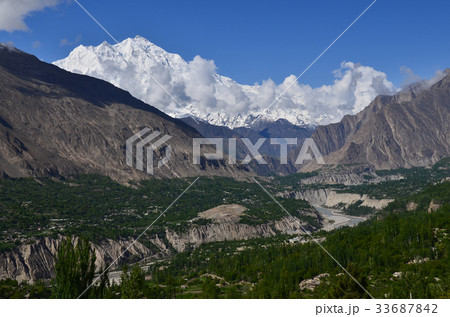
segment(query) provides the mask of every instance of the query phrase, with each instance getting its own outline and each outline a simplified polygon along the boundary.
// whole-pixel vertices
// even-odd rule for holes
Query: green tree
[[[167,277],[166,285],[167,283],[167,291],[166,291],[168,298],[176,298],[178,292],[177,283],[173,276],[172,277],[171,275]]]
[[[52,297],[64,299],[78,298],[82,294],[82,298],[92,298],[94,293],[94,288],[90,288],[85,292],[86,289],[92,285],[95,273],[95,263],[96,257],[94,252],[90,247],[88,240],[79,238],[78,243],[74,244],[72,238],[68,237],[59,246],[56,258],[55,271],[56,275],[53,281],[52,292]]]
[[[368,284],[366,276],[361,269],[352,263],[348,263],[347,270],[360,284],[359,286],[347,273],[338,276],[337,280],[333,283],[328,295],[329,298],[344,299],[369,298],[369,295],[363,290],[367,288]]]
[[[96,282],[94,286],[93,287],[93,296],[94,298],[103,299],[112,298],[112,290],[111,285],[109,279],[109,266],[107,263],[105,266],[100,269],[101,274],[99,277],[98,284],[96,280]]]
[[[221,294],[219,287],[216,286],[216,284],[215,280],[208,277],[203,282],[201,288],[202,292],[201,295],[202,298],[213,299],[219,298],[220,292]]]
[[[131,270],[131,272],[128,272],[128,266],[124,266],[122,270],[121,281],[121,299],[134,299],[143,298],[144,296],[145,279],[145,275],[141,268],[138,265],[134,265]]]
[[[236,285],[232,285],[232,286],[226,288],[225,291],[225,298],[230,299],[238,299],[242,298],[242,295]]]

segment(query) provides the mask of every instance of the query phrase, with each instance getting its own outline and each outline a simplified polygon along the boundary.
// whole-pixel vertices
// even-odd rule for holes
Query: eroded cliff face
[[[367,165],[367,164],[354,167],[346,166],[342,166],[337,168],[334,166],[326,166],[321,169],[317,175],[301,179],[300,183],[304,185],[326,184],[329,185],[340,184],[348,186],[352,186],[366,184],[376,184],[388,181],[394,181],[403,179],[404,176],[397,174],[378,176],[373,166]]]
[[[347,207],[359,201],[362,201],[361,206],[371,207],[377,210],[380,210],[387,206],[387,204],[393,201],[393,199],[383,199],[379,200],[370,198],[366,194],[360,195],[361,194],[343,193],[339,193],[331,191],[327,198],[327,199],[324,205],[328,207],[334,207],[342,204]]]
[[[96,265],[97,269],[104,267],[120,257],[118,261],[114,264],[113,268],[128,262],[151,261],[170,256],[174,251],[179,252],[185,251],[188,246],[197,247],[204,243],[231,240],[244,240],[261,237],[270,237],[280,234],[305,234],[301,228],[300,224],[310,232],[318,229],[298,219],[287,217],[280,220],[258,225],[250,225],[238,222],[246,208],[239,205],[222,205],[199,214],[198,218],[209,219],[211,223],[204,225],[196,225],[192,224],[184,231],[179,233],[167,229],[164,237],[156,235],[149,238],[144,244],[138,241],[129,247],[133,240],[122,240],[117,241],[108,239],[90,245],[96,254]],[[21,245],[12,251],[0,253],[0,279],[12,278],[21,281],[28,281],[33,282],[40,279],[48,280],[54,276],[55,258],[59,246],[65,237],[61,236],[57,238],[42,238],[33,243]],[[312,210],[301,212],[305,215],[316,217],[318,223],[321,224],[322,219],[316,211]]]
[[[188,246],[198,247],[201,244],[215,241],[244,240],[255,238],[265,238],[274,236],[278,233],[289,234],[305,234],[298,222],[289,217],[286,217],[278,221],[275,221],[270,223],[252,226],[246,224],[231,222],[214,223],[210,225],[189,228],[188,232],[179,234],[173,231],[166,230],[166,236],[170,244],[179,252],[185,251]],[[310,230],[315,230],[306,223],[300,222],[305,229]]]
[[[361,200],[361,206],[371,207],[377,210],[380,210],[387,206],[387,204],[393,201],[393,199],[382,199],[380,200],[371,198],[365,194],[363,195],[352,193],[339,193],[330,189],[315,189],[311,190],[307,190],[286,192],[279,195],[285,197],[292,197],[296,199],[300,199],[308,201],[310,204],[334,208],[341,206],[347,207]]]
[[[326,203],[327,199],[328,196],[331,191],[330,189],[315,189],[313,190],[308,190],[292,191],[279,194],[281,196],[287,198],[292,198],[304,200],[309,202],[310,204],[315,205],[323,205]]]
[[[181,252],[185,250],[188,246],[197,247],[204,243],[217,241],[244,240],[261,237],[265,238],[274,236],[279,233],[286,234],[305,234],[303,228],[309,231],[314,231],[318,229],[299,219],[287,216],[279,220],[257,225],[250,225],[240,222],[240,217],[243,215],[246,208],[240,205],[234,204],[230,205],[222,205],[200,213],[198,218],[208,219],[212,223],[207,225],[190,227],[187,232],[177,233],[166,229],[166,238],[176,251]],[[307,215],[315,218],[320,225],[323,219],[318,212],[313,209],[301,211],[303,215]]]
[[[12,251],[5,252],[0,254],[0,279],[12,278],[19,281],[28,281],[33,282],[40,279],[48,280],[54,276],[55,256],[59,246],[66,237],[60,236],[56,239],[51,237],[42,238],[33,243],[22,245]],[[124,253],[118,263],[122,263],[133,258],[155,257],[156,258],[163,256],[168,253],[163,251],[159,252],[152,251],[139,242],[134,243],[127,251],[130,242],[126,240],[118,241],[108,239],[96,244],[91,244],[92,249],[96,252],[96,268],[105,267],[107,263],[111,263],[123,253]]]

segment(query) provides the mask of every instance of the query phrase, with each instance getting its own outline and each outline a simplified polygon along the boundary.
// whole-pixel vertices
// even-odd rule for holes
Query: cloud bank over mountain
[[[85,74],[106,80],[130,92],[135,96],[171,115],[179,117],[190,114],[214,124],[232,127],[249,125],[257,116],[272,120],[283,118],[295,124],[325,124],[338,121],[346,114],[355,114],[369,104],[378,94],[394,94],[398,89],[387,78],[386,74],[371,67],[349,62],[343,62],[338,69],[333,72],[334,80],[332,84],[315,87],[295,81],[296,75],[291,75],[278,85],[270,79],[254,85],[241,85],[230,78],[219,75],[214,61],[197,56],[192,61],[186,62],[181,56],[167,52],[142,37],[136,36],[113,46],[105,42],[96,47],[79,46],[65,59],[55,62],[57,66],[73,72]],[[275,99],[290,86],[275,104]]]

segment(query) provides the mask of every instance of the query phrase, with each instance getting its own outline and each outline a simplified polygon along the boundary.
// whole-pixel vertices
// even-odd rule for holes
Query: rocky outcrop
[[[359,201],[363,201],[360,206],[365,206],[380,210],[387,206],[394,199],[383,199],[379,200],[370,198],[366,194],[360,195],[361,194],[343,193],[338,193],[334,191],[331,191],[327,198],[327,200],[324,205],[328,207],[332,207],[340,205],[344,205],[347,207]]]
[[[45,238],[36,243],[23,245],[13,251],[5,252],[0,254],[0,279],[12,278],[21,281],[33,281],[39,279],[49,279],[54,273],[54,255],[56,252],[59,243],[56,239]]]
[[[341,173],[343,172],[337,172],[333,172],[321,173],[319,175],[306,178],[300,180],[301,183],[305,185],[320,184],[340,184],[348,186],[353,186],[365,184],[375,184],[384,182],[389,181],[393,181],[400,180],[404,178],[402,175],[388,175],[380,177],[374,175],[374,173],[368,172],[363,173],[349,172]]]
[[[357,202],[362,201],[361,206],[365,206],[380,210],[387,206],[394,199],[381,199],[381,200],[370,198],[368,195],[364,194],[363,195],[351,193],[339,193],[335,191],[328,189],[314,189],[312,190],[308,190],[288,192],[283,193],[278,195],[285,197],[292,197],[296,199],[302,199],[308,201],[310,204],[334,208],[339,207],[347,207]]]
[[[300,290],[308,290],[312,291],[313,290],[322,283],[322,280],[328,278],[330,275],[327,273],[322,273],[311,279],[304,280],[300,282],[299,287]]]
[[[351,164],[369,164],[378,169],[407,168],[417,166],[424,166],[433,164],[445,157],[450,156],[450,70],[446,70],[442,79],[427,89],[410,89],[393,96],[379,96],[367,107],[359,113],[353,116],[345,116],[341,122],[317,128],[312,136],[321,152],[325,157],[325,162],[330,165]],[[322,167],[312,162],[301,169],[307,172]]]
[[[412,201],[411,201],[407,203],[406,208],[407,211],[415,211],[417,209],[418,205],[416,202]]]
[[[286,192],[278,195],[287,198],[292,198],[304,200],[309,202],[310,204],[315,205],[324,205],[331,190],[329,189],[316,189],[312,190],[306,190],[300,191]]]
[[[320,184],[333,184],[354,185],[358,185],[362,184],[367,181],[361,175],[354,173],[334,173],[325,173],[315,176],[303,179],[300,182],[305,185]]]
[[[185,251],[188,246],[197,247],[204,243],[219,241],[240,240],[245,240],[253,238],[265,238],[274,236],[279,233],[288,234],[305,234],[298,222],[289,217],[286,217],[281,220],[265,224],[251,226],[247,224],[231,222],[226,222],[214,223],[209,225],[192,227],[186,233],[178,233],[168,230],[166,232],[166,237],[170,244],[179,252]],[[304,227],[311,228],[307,223],[301,222]]]
[[[443,205],[433,200],[432,199],[427,210],[428,213],[430,213],[434,212],[442,206]]]
[[[0,279],[12,278],[21,281],[28,281],[32,282],[41,279],[48,280],[54,276],[55,255],[61,242],[65,238],[61,236],[55,239],[53,238],[42,238],[33,243],[25,244],[20,246],[13,251],[0,253]],[[153,257],[157,258],[164,256],[165,252],[155,252],[146,247],[138,241],[129,248],[130,242],[127,240],[116,241],[108,239],[96,244],[91,244],[92,249],[96,252],[96,268],[106,267],[106,264],[111,263],[121,255],[120,259],[114,266],[121,264],[130,259],[137,259],[147,257]]]

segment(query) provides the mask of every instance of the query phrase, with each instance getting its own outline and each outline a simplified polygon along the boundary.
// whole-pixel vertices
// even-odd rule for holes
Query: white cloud
[[[33,44],[32,43],[34,49],[37,49],[41,47],[42,45],[43,44],[39,41],[34,41]]]
[[[10,32],[18,30],[24,31],[28,30],[28,27],[24,21],[24,20],[31,12],[35,11],[39,11],[47,7],[51,7],[56,5],[61,0],[0,0],[0,30],[4,30]]]
[[[335,79],[332,84],[314,88],[308,85],[295,82],[296,76],[292,75],[288,76],[279,86],[270,79],[266,80],[260,85],[250,86],[241,85],[231,80],[218,75],[214,62],[197,56],[187,64],[186,73],[179,77],[167,67],[161,65],[150,67],[150,74],[183,106],[189,106],[196,116],[202,117],[208,113],[221,113],[226,116],[261,112],[270,106],[269,111],[275,116],[291,113],[295,116],[301,115],[307,122],[324,124],[339,121],[345,114],[355,114],[365,108],[378,94],[394,94],[398,89],[387,78],[386,74],[371,67],[344,61],[334,73]],[[121,72],[119,86],[130,91],[136,96],[153,105],[165,105],[161,110],[173,115],[179,113],[180,109],[164,90],[150,80],[145,83],[141,82],[137,85],[135,72]],[[291,86],[277,102],[271,105],[274,101],[290,84]],[[147,87],[143,92],[141,87]]]
[[[447,75],[448,75],[448,72],[442,71],[443,70],[438,70],[433,77],[427,80],[425,80],[425,86],[428,87],[432,86],[434,84],[442,79]]]
[[[77,47],[67,59],[56,62],[57,65],[68,70],[89,75],[107,80],[128,91],[135,96],[171,115],[176,116],[191,114],[217,124],[240,124],[234,116],[259,115],[270,106],[269,112],[265,114],[274,118],[284,118],[295,123],[324,124],[339,121],[345,114],[356,114],[369,104],[378,94],[394,94],[398,90],[387,78],[386,74],[371,67],[349,62],[342,62],[339,68],[333,72],[334,80],[332,84],[315,87],[295,81],[296,75],[290,75],[279,85],[270,79],[254,85],[241,85],[229,78],[218,75],[214,60],[207,60],[197,55],[191,62],[186,62],[178,55],[168,53],[152,44],[148,44],[147,51],[141,54],[143,48],[133,42],[138,40],[129,39],[115,46],[116,50],[111,49],[111,45],[104,43],[97,47]],[[277,96],[290,87],[277,102],[272,105]],[[179,107],[177,103],[183,107],[187,107],[188,112]],[[156,84],[153,79],[157,80],[160,85]]]
[[[201,108],[200,110],[205,110],[208,108],[215,108],[217,105],[217,100],[215,96],[215,85],[216,67],[213,61],[209,61],[204,59],[197,55],[188,65],[188,74],[185,87],[186,95],[197,102]]]
[[[444,77],[445,77],[446,73],[440,70],[436,71],[435,75],[432,78],[428,79],[423,79],[418,75],[414,73],[411,69],[405,66],[401,66],[400,68],[400,72],[404,75],[404,79],[401,85],[404,88],[408,88],[408,86],[414,86],[416,89],[420,88],[427,89],[440,80]]]
[[[60,46],[73,46],[77,45],[81,42],[82,38],[82,35],[80,34],[79,33],[73,41],[71,41],[66,38],[61,39],[60,42]]]
[[[403,80],[401,84],[402,87],[415,83],[421,80],[421,77],[413,72],[410,68],[405,66],[401,66],[400,69],[400,71],[403,75]]]
[[[245,114],[249,112],[256,112],[264,110],[268,107],[271,113],[288,113],[292,112],[304,114],[310,123],[326,123],[339,121],[346,114],[355,114],[365,108],[378,94],[393,94],[398,90],[387,78],[386,74],[370,67],[350,62],[343,62],[340,68],[334,72],[335,79],[333,84],[314,88],[309,85],[298,83],[294,75],[288,76],[280,85],[276,85],[272,80],[268,79],[260,85],[250,86],[242,86],[232,81],[226,85],[217,87],[221,89],[215,89],[213,80],[217,75],[213,61],[206,61],[197,56],[189,65],[204,65],[200,67],[188,67],[190,71],[186,85],[186,93],[192,100],[194,106],[202,112],[222,112],[228,115]],[[290,87],[277,102],[271,105],[277,96]]]

